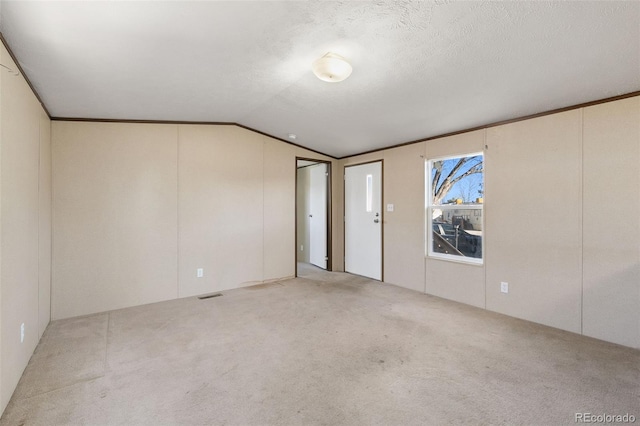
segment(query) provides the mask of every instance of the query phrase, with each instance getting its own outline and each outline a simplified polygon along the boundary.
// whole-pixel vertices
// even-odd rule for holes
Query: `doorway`
[[[383,222],[382,199],[382,174],[383,164],[380,160],[372,162],[349,166],[345,166],[345,178],[344,188],[345,200],[344,204],[345,212],[345,271],[351,273],[383,281],[382,254]]]
[[[331,162],[302,158],[296,158],[296,276],[298,276],[300,266],[307,271],[313,267],[325,270],[331,270],[331,185]]]

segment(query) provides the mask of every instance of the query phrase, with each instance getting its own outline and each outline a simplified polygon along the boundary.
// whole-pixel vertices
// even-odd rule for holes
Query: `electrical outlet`
[[[197,268],[197,278],[202,278],[204,276],[204,272],[203,268]]]
[[[25,331],[25,325],[26,324],[22,323],[20,328],[21,338],[21,343],[25,342],[24,341]]]
[[[508,289],[509,284],[506,282],[501,282],[501,286],[500,289],[502,293],[508,293],[509,291],[509,287]]]

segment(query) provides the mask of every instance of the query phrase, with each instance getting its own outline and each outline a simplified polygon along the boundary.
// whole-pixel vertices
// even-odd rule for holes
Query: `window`
[[[366,177],[366,212],[372,212],[373,192],[373,178],[372,174],[368,174]]]
[[[431,257],[479,264],[483,263],[483,216],[484,170],[483,153],[435,159],[426,161],[427,190],[426,199],[427,237],[427,255]]]

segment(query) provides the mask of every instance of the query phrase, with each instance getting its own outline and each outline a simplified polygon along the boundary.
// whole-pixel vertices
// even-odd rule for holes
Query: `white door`
[[[379,280],[382,278],[382,162],[376,162],[361,165],[345,167],[345,271]]]
[[[310,263],[325,269],[327,268],[327,172],[327,166],[324,162],[310,167],[309,220],[309,225],[310,245],[309,249]]]

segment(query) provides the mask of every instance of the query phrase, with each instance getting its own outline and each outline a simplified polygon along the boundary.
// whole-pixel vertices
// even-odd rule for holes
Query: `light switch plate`
[[[508,283],[506,282],[501,282],[501,292],[504,293],[508,293],[509,289],[508,288]]]
[[[393,212],[394,210],[394,204],[387,204],[387,211],[389,212]]]

